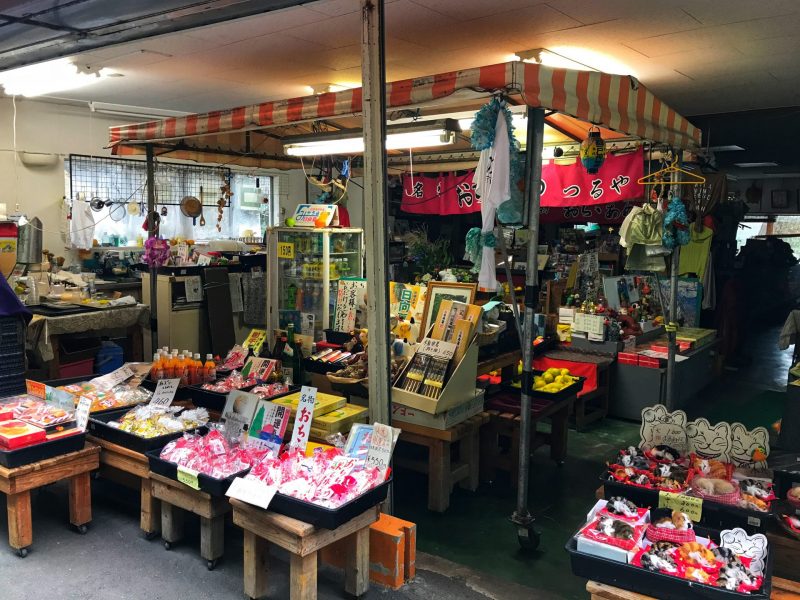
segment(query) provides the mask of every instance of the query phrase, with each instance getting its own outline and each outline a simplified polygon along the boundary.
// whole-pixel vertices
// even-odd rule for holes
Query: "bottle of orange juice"
[[[171,379],[180,377],[178,358],[178,354],[176,350],[172,350],[172,351],[167,361],[167,366],[165,370],[165,378],[169,378]]]
[[[161,365],[160,355],[156,352],[153,356],[153,361],[151,365],[150,372],[150,379],[154,381],[159,380],[163,378],[163,371]]]
[[[190,373],[190,383],[193,385],[201,385],[204,381],[204,366],[199,353],[194,353],[192,361],[192,367]]]
[[[216,380],[216,365],[213,359],[213,355],[210,353],[206,355],[206,361],[204,365],[204,376],[205,382],[212,382]]]
[[[176,372],[174,377],[180,379],[180,385],[188,385],[188,364],[185,356],[182,352],[178,356],[177,367]]]

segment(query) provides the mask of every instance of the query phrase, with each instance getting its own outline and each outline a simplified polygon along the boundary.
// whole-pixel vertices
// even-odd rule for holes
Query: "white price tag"
[[[165,379],[159,380],[149,404],[151,406],[156,406],[165,408],[170,406],[173,400],[181,380],[178,378],[173,379]]]
[[[211,264],[212,260],[210,256],[203,254],[202,254],[198,256],[197,265],[200,266],[205,266]]]
[[[122,367],[110,373],[94,379],[90,382],[98,388],[102,390],[107,390],[132,377],[134,373],[128,365],[123,365]]]
[[[449,360],[454,356],[456,348],[456,344],[449,342],[428,338],[424,338],[417,352],[420,354],[427,355],[438,359]]]
[[[185,286],[186,302],[201,302],[203,299],[202,282],[200,276],[190,276],[185,279]]]
[[[261,267],[253,267],[251,270],[251,276],[253,279],[257,279],[263,276],[262,275]]]
[[[75,414],[78,428],[83,431],[85,431],[87,427],[92,401],[89,397],[82,396],[77,406]]]
[[[394,444],[394,435],[393,428],[387,425],[374,423],[366,460],[366,466],[375,468],[384,474],[389,467]]]
[[[277,491],[277,486],[270,486],[258,479],[237,477],[233,481],[226,493],[227,496],[267,509]]]
[[[305,451],[311,427],[317,394],[317,388],[306,386],[301,387],[301,395],[298,404],[290,447],[299,449]]]

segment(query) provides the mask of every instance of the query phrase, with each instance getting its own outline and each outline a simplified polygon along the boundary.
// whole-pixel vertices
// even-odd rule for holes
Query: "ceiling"
[[[713,126],[712,145],[735,142],[748,148],[748,160],[769,160],[758,155],[772,138],[800,130],[800,121],[796,109],[778,119],[764,117],[763,109],[800,106],[800,34],[800,0],[653,1],[621,0],[386,0],[387,78],[393,80],[507,61],[520,49],[547,48],[597,69],[634,74],[663,100],[685,115],[706,115],[695,122],[705,130]],[[0,68],[47,52],[73,55],[82,66],[107,67],[125,76],[106,79],[93,86],[60,94],[60,99],[106,102],[196,112],[309,94],[315,84],[360,85],[360,0],[322,0],[280,10],[294,0],[147,0],[109,3],[98,0],[10,0],[0,7]],[[108,44],[125,35],[139,37],[184,27],[189,29],[76,53],[75,44]],[[744,144],[735,125],[746,122],[757,138]],[[248,17],[194,28],[198,22],[224,20],[239,13]],[[745,160],[730,153],[717,156],[722,163]],[[13,18],[33,19],[39,23],[13,22]],[[721,113],[740,113],[732,117],[713,117]],[[86,30],[79,35],[69,28]]]

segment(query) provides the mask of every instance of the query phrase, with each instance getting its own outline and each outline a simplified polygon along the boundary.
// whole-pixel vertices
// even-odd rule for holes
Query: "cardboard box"
[[[318,392],[315,405],[314,414],[314,419],[343,407],[347,402],[345,397]],[[276,404],[288,407],[294,414],[298,405],[301,393],[299,391],[289,395],[277,398],[271,398],[270,401]]]
[[[432,414],[392,402],[392,421],[406,422],[438,430],[446,430],[466,420],[482,411],[484,407],[484,400],[485,394],[484,390],[476,389],[473,396],[465,397],[463,402],[439,414]]]
[[[392,402],[398,404],[416,409],[434,415],[441,413],[460,404],[466,397],[470,397],[474,393],[477,374],[478,352],[477,341],[473,339],[464,357],[453,371],[443,388],[438,398],[433,398],[394,387],[392,389]],[[398,378],[398,382],[404,379],[406,371],[410,368],[411,361],[405,367]]]

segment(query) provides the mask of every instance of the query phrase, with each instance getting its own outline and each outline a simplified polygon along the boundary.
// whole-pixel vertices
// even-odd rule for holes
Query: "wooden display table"
[[[773,574],[779,577],[789,579],[797,582],[796,585],[800,586],[800,540],[793,538],[783,531],[780,526],[773,522],[770,526],[767,535],[770,548],[773,553]]]
[[[199,515],[201,524],[201,557],[207,561],[207,568],[212,571],[224,552],[224,516],[232,509],[226,497],[216,497],[202,491],[193,489],[181,483],[154,473],[150,472],[149,477],[152,482],[152,496],[161,501],[161,533],[165,549],[169,550],[173,544],[179,542],[183,536],[183,510]]]
[[[603,419],[608,415],[610,398],[611,385],[610,380],[611,366],[614,362],[614,357],[575,351],[557,349],[545,352],[542,357],[554,360],[581,363],[589,363],[595,365],[597,376],[597,388],[577,397],[574,406],[574,414],[576,430],[580,431],[592,422]]]
[[[482,413],[489,422],[481,431],[481,478],[485,481],[494,481],[497,470],[508,471],[512,486],[516,487],[519,464],[519,438],[521,415],[491,409]],[[563,464],[567,454],[568,420],[575,399],[574,395],[557,400],[545,400],[538,398],[531,398],[531,434],[530,453],[534,452],[540,446],[549,444],[551,458],[559,465]],[[536,423],[548,418],[551,423],[550,432],[537,431]]]
[[[264,596],[268,590],[267,575],[268,542],[288,551],[290,555],[290,600],[313,600],[317,598],[317,581],[318,551],[340,540],[346,540],[345,573],[345,592],[358,597],[367,592],[369,587],[369,537],[370,525],[378,520],[380,511],[378,506],[373,507],[334,530],[317,529],[313,525],[248,504],[235,499],[229,499],[233,509],[233,522],[244,530],[244,591],[246,596],[252,599]]]
[[[477,377],[484,375],[501,368],[501,377],[503,382],[509,382],[517,377],[517,366],[522,358],[521,350],[515,350],[513,351],[504,353],[492,358],[479,362],[477,368]]]
[[[147,456],[103,439],[87,435],[87,439],[101,448],[100,454],[101,474],[109,478],[139,489],[141,506],[140,511],[140,527],[149,540],[160,532],[160,502],[153,497],[151,481],[149,477],[149,466]],[[134,476],[125,480],[116,474],[123,473]]]
[[[470,491],[475,491],[479,484],[480,452],[480,427],[489,420],[484,412],[446,430],[439,430],[404,422],[396,421],[392,424],[401,430],[399,441],[426,447],[428,451],[428,462],[408,460],[395,456],[396,465],[427,474],[429,486],[428,495],[428,509],[435,512],[443,512],[449,507],[451,490],[457,484]],[[458,460],[452,460],[451,455],[452,444],[458,444]]]
[[[608,585],[592,581],[588,581],[586,588],[590,595],[591,600],[655,600],[654,598]],[[795,582],[776,577],[772,577],[771,600],[800,600],[800,585]]]
[[[0,466],[0,491],[7,495],[7,504],[9,543],[21,557],[25,557],[32,542],[32,522],[30,490],[67,479],[69,483],[69,513],[70,523],[75,526],[80,533],[85,533],[92,517],[90,473],[99,467],[99,447],[87,444],[83,449],[34,463],[11,469]]]

